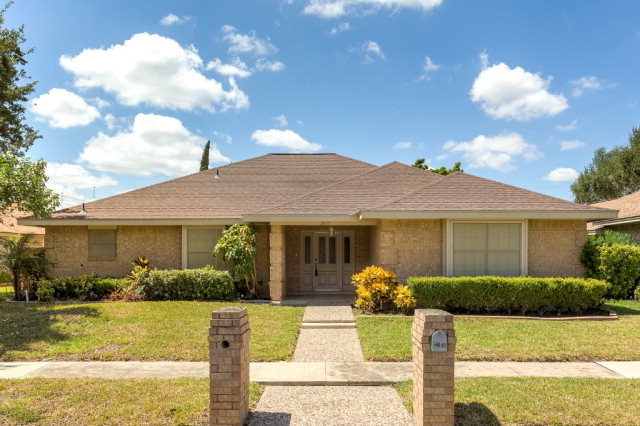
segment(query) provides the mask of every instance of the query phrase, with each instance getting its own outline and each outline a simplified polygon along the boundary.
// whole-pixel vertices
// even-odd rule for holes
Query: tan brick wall
[[[584,267],[579,260],[581,250],[587,238],[586,220],[528,220],[528,274],[532,276],[550,277],[557,276],[584,276]]]
[[[375,265],[394,271],[401,282],[405,282],[409,276],[443,276],[443,219],[427,220],[380,220],[378,226],[373,230],[372,241],[373,253],[372,260]]]
[[[286,266],[287,288],[288,293],[300,293],[301,243],[301,233],[304,231],[314,231],[318,232],[323,231],[328,231],[328,226],[285,226],[286,252]],[[370,241],[372,232],[372,227],[366,226],[335,226],[334,231],[349,231],[354,232],[354,273],[357,273],[372,263],[371,254],[371,245]],[[352,292],[351,286],[343,287],[344,292]]]
[[[123,277],[131,268],[130,262],[137,256],[145,256],[151,260],[153,266],[162,269],[179,269],[182,265],[181,247],[182,243],[181,226],[122,226],[117,228],[117,247],[115,260],[89,260],[89,235],[87,226],[56,226],[46,228],[45,241],[46,257],[53,263],[48,272],[53,277],[73,276],[91,273],[103,276]]]

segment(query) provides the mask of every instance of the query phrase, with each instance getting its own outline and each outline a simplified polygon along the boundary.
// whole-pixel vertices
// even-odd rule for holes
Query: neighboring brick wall
[[[268,225],[256,225],[256,235],[257,243],[256,260],[257,280],[262,281],[261,296],[268,297],[269,269],[269,234],[270,230]]]
[[[286,252],[286,260],[287,293],[300,293],[301,289],[300,283],[301,253],[301,235],[302,231],[328,232],[328,226],[285,226]],[[334,226],[334,232],[345,231],[352,231],[354,234],[354,273],[357,273],[372,263],[371,254],[371,245],[370,241],[372,232],[372,227],[366,226]],[[349,284],[345,287],[343,282],[343,291],[348,292],[354,292]]]
[[[74,276],[91,273],[103,276],[123,277],[131,268],[130,264],[136,256],[145,256],[151,260],[153,266],[162,269],[180,269],[182,265],[182,233],[180,226],[120,226],[117,230],[117,256],[115,260],[89,260],[89,235],[87,226],[55,226],[46,228],[45,239],[45,251],[47,259],[53,263],[47,272],[53,277]]]
[[[587,238],[586,220],[528,220],[528,274],[532,276],[550,277],[559,276],[584,276],[584,267],[579,260],[580,252]]]
[[[405,282],[409,276],[443,276],[443,220],[436,219],[434,220],[380,220],[378,226],[373,230],[372,241],[373,252],[372,261],[376,265],[395,272],[401,282]]]

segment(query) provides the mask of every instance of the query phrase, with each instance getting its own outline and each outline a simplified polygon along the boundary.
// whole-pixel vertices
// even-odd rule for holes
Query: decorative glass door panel
[[[336,232],[332,235],[328,232],[303,232],[301,238],[301,291],[342,291],[350,285],[350,277],[353,273],[352,257],[353,243],[353,234],[349,232]],[[347,286],[344,285],[346,279]]]

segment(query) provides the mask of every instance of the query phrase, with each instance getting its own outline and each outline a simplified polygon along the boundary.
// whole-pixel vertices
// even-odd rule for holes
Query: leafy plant
[[[129,280],[134,281],[138,280],[141,275],[145,272],[152,270],[156,270],[156,268],[150,266],[151,261],[143,256],[139,256],[130,264],[134,267],[126,276]]]
[[[70,299],[93,300],[100,300],[121,289],[126,281],[124,279],[99,277],[93,274],[88,274],[76,277],[68,277],[51,280],[40,279],[36,284],[36,295],[40,301],[47,301],[55,299]]]
[[[248,225],[235,224],[224,230],[213,251],[213,256],[219,256],[220,254],[225,262],[233,262],[234,266],[234,275],[236,279],[246,281],[248,290],[251,295],[255,295],[257,282],[256,262],[255,258],[257,250],[257,241],[255,228]]]
[[[24,291],[33,280],[41,278],[44,274],[44,270],[46,263],[43,253],[35,250],[28,245],[33,235],[29,234],[21,234],[21,235],[5,238],[0,238],[0,264],[11,273],[15,300],[24,300]]]
[[[221,271],[206,267],[201,269],[181,270],[154,270],[143,273],[139,279],[140,286],[145,299],[150,300],[232,300],[235,294],[235,290],[231,275],[226,271]]]
[[[557,312],[578,311],[597,307],[601,304],[609,286],[607,282],[594,279],[572,278],[501,277],[495,276],[480,276],[476,277],[412,277],[408,279],[408,285],[420,306],[466,312],[506,312],[519,311],[523,314],[527,312],[543,313],[553,307]]]
[[[456,162],[452,168],[447,168],[443,166],[439,168],[432,168],[427,164],[425,158],[418,158],[412,166],[423,170],[427,170],[431,172],[443,175],[448,175],[455,172],[463,172],[461,166],[461,162]]]
[[[628,234],[609,230],[605,230],[604,234],[596,235],[590,235],[587,240],[582,249],[580,257],[580,261],[585,265],[587,277],[600,278],[598,268],[600,252],[599,248],[603,246],[609,246],[614,244],[633,245],[637,245],[634,239]]]
[[[611,285],[607,296],[611,298],[630,298],[633,294],[633,290],[640,276],[640,247],[630,245],[616,244],[608,246],[600,246],[599,251],[598,274],[600,279],[607,281]]]
[[[367,313],[373,313],[393,310],[394,307],[403,312],[405,312],[415,306],[415,300],[411,295],[409,289],[405,286],[398,284],[397,274],[376,266],[369,266],[359,273],[352,276],[352,282],[355,287],[357,298],[355,305],[358,308]]]

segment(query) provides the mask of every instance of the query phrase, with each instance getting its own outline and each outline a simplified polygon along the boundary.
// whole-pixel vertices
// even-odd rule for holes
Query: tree
[[[35,278],[40,278],[44,271],[44,265],[46,261],[43,256],[38,255],[28,244],[32,237],[32,234],[24,234],[6,238],[0,238],[0,264],[11,272],[14,292],[14,300],[24,300],[22,279],[31,276]]]
[[[461,168],[461,162],[456,162],[452,168],[448,169],[443,166],[437,169],[432,168],[426,163],[424,158],[418,158],[412,166],[423,170],[427,170],[431,172],[443,175],[447,175],[456,172],[464,172]]]
[[[580,174],[571,187],[576,202],[583,203],[593,203],[621,197],[640,190],[640,128],[633,127],[626,146],[617,146],[609,151],[601,147],[595,151],[592,161]]]
[[[209,169],[209,163],[210,145],[210,141],[207,141],[202,154],[200,165],[200,170],[201,172]]]
[[[25,83],[29,78],[25,70],[27,62],[26,57],[33,49],[23,50],[22,45],[26,40],[23,25],[17,29],[5,28],[5,13],[13,2],[9,2],[0,11],[0,214],[15,209],[32,212],[36,216],[44,216],[50,214],[59,204],[59,197],[46,187],[47,178],[45,172],[46,164],[43,160],[32,162],[25,155],[27,151],[40,136],[37,131],[25,123],[26,102],[35,89],[36,81]]]
[[[233,262],[235,267],[234,272],[236,278],[245,280],[249,292],[251,296],[256,294],[257,277],[255,256],[257,249],[257,240],[255,230],[252,226],[235,224],[224,230],[221,236],[218,240],[213,252],[214,256],[222,255],[224,262]]]

